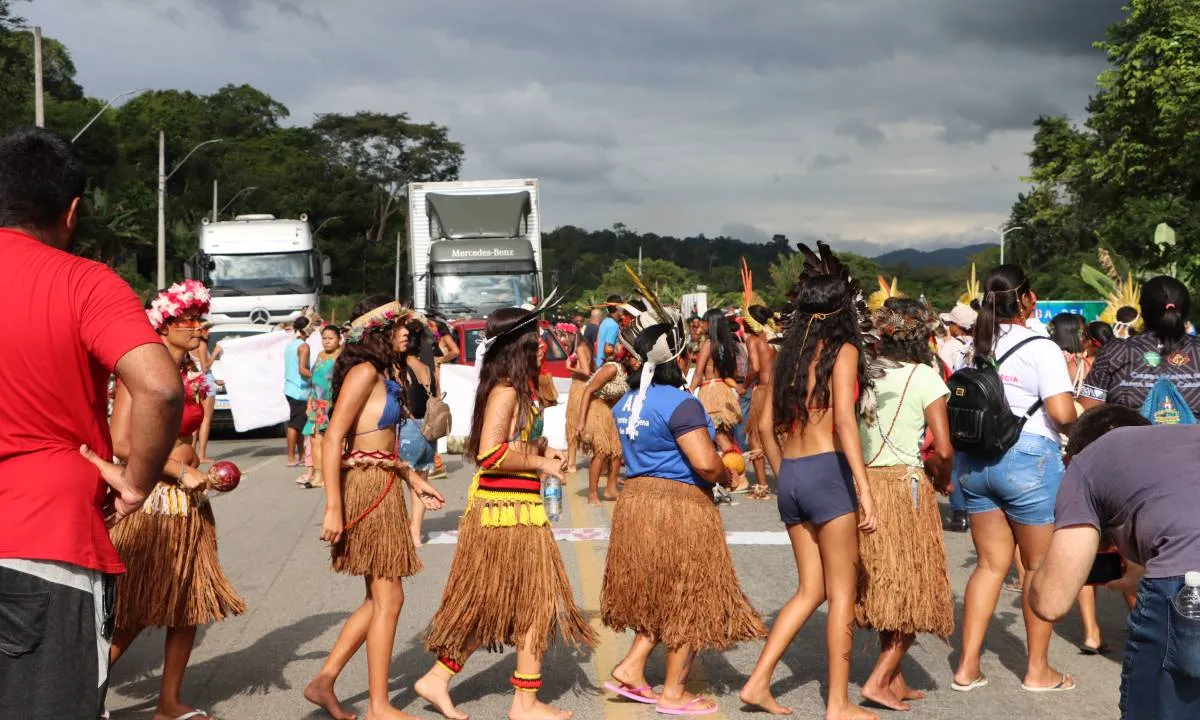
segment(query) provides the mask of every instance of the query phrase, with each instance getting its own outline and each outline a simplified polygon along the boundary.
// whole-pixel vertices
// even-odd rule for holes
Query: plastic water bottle
[[[551,522],[556,522],[561,518],[562,500],[562,482],[559,478],[552,476],[547,476],[543,484],[543,496],[544,506],[548,517]],[[1200,572],[1196,575],[1200,578]]]
[[[1195,620],[1200,620],[1200,571],[1190,571],[1185,574],[1185,584],[1174,599],[1175,608],[1183,617]]]

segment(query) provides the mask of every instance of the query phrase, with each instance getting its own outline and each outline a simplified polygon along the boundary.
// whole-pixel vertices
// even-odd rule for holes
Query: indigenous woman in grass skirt
[[[588,501],[591,506],[601,505],[599,494],[599,478],[606,468],[608,473],[604,499],[616,501],[618,490],[618,479],[620,474],[622,450],[611,408],[628,390],[628,364],[632,356],[624,346],[616,348],[613,361],[605,363],[593,374],[584,389],[575,418],[574,429],[580,447],[592,456],[589,468],[589,482]]]
[[[776,344],[780,338],[773,311],[766,307],[753,290],[751,270],[743,257],[742,277],[743,285],[742,317],[745,328],[745,345],[749,360],[749,372],[746,380],[747,392],[752,393],[746,425],[747,442],[749,449],[746,459],[753,463],[756,482],[749,495],[752,499],[765,500],[771,498],[766,476],[766,463],[761,434],[760,424],[766,407],[770,400],[776,353]]]
[[[676,359],[687,339],[683,325],[667,322],[644,329],[631,343],[636,356],[645,361],[630,390],[614,409],[630,478],[615,507],[601,599],[603,623],[617,632],[633,630],[637,635],[626,657],[616,667],[606,688],[628,699],[657,706],[662,714],[710,715],[720,710],[714,701],[686,692],[687,675],[698,650],[723,649],[738,642],[766,636],[765,626],[740,588],[732,563],[719,510],[713,502],[713,484],[732,485],[732,478],[717,452],[711,420],[698,400],[682,389],[685,382]],[[666,676],[661,695],[654,692],[645,677],[645,666],[655,645],[666,645]],[[632,333],[626,329],[622,342]]]
[[[182,704],[179,695],[198,626],[243,613],[246,607],[226,577],[219,563],[214,515],[207,496],[208,477],[196,469],[199,461],[191,440],[203,421],[207,383],[188,355],[201,344],[200,326],[209,308],[209,291],[197,281],[187,280],[159,293],[150,303],[147,315],[180,368],[185,388],[185,406],[177,443],[163,471],[163,479],[152,491],[141,512],[134,513],[110,530],[111,538],[128,570],[118,578],[114,636],[109,659],[114,665],[146,626],[166,626],[163,672],[155,720],[209,717],[206,713]],[[114,454],[123,461],[129,453],[132,396],[118,383],[111,420]]]
[[[591,347],[582,333],[577,333],[575,337],[575,347],[568,359],[567,368],[571,375],[571,382],[566,411],[567,435],[568,441],[567,474],[574,474],[577,470],[577,460],[576,455],[579,443],[577,430],[579,407],[586,392],[586,388],[593,371],[593,353]]]
[[[553,304],[554,293],[544,308],[503,308],[490,315],[480,349],[483,356],[467,453],[476,457],[479,467],[468,495],[467,509],[460,523],[457,547],[440,608],[434,618],[425,648],[438,656],[435,664],[414,689],[448,718],[462,720],[468,717],[453,705],[448,684],[479,646],[495,652],[506,646],[517,649],[516,670],[510,681],[516,690],[509,713],[511,720],[565,720],[572,715],[539,702],[542,660],[551,637],[556,634],[574,646],[593,646],[597,638],[578,609],[541,499],[540,475],[563,476],[563,453],[548,448],[541,434],[543,421],[537,395],[537,315]]]
[[[860,425],[867,476],[878,519],[876,533],[859,533],[860,566],[856,618],[859,626],[878,630],[882,650],[873,673],[861,689],[864,698],[894,710],[910,711],[909,701],[923,698],[923,694],[908,688],[899,665],[918,633],[932,633],[944,639],[952,634],[954,606],[948,573],[941,518],[935,491],[949,495],[953,454],[948,427],[947,402],[949,391],[940,374],[930,341],[939,321],[926,304],[911,299],[891,298],[874,315],[875,330],[880,339],[874,380],[879,420],[871,427]],[[928,462],[922,461],[922,436],[932,436],[933,454]]]
[[[408,347],[409,331],[405,324],[414,314],[386,296],[373,296],[357,304],[344,349],[335,363],[331,387],[333,411],[322,440],[326,504],[321,539],[332,544],[332,568],[337,572],[364,577],[365,597],[361,605],[351,614],[321,670],[305,689],[305,698],[326,710],[336,720],[352,720],[355,716],[340,705],[333,688],[350,657],[366,642],[368,677],[368,720],[408,718],[390,705],[388,683],[397,622],[404,602],[402,579],[416,574],[421,568],[410,531],[402,479],[427,509],[438,509],[444,504],[441,495],[396,455],[397,428],[405,416],[405,393],[394,373]]]
[[[771,676],[788,647],[817,608],[828,601],[826,636],[828,672],[827,720],[874,720],[876,716],[851,702],[848,689],[855,623],[855,605],[858,576],[858,531],[873,532],[876,524],[872,494],[867,481],[859,428],[859,414],[871,415],[871,408],[858,402],[861,397],[871,397],[872,381],[864,351],[864,333],[871,329],[858,283],[825,243],[818,243],[818,255],[801,243],[806,265],[793,291],[789,317],[773,380],[773,402],[768,405],[760,425],[768,459],[779,480],[777,502],[795,557],[799,579],[797,591],[780,612],[752,674],[739,695],[743,701],[775,714],[791,714],[770,695]],[[784,434],[781,448],[776,432]]]

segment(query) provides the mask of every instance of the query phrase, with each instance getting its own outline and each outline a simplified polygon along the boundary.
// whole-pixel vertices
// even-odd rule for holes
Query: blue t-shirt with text
[[[672,480],[711,490],[713,485],[703,480],[692,468],[676,442],[678,437],[701,428],[707,429],[710,438],[715,437],[715,427],[698,399],[681,389],[665,385],[651,385],[646,394],[640,417],[637,438],[632,440],[626,433],[637,390],[631,390],[614,406],[613,413],[619,431],[628,477],[649,477]]]

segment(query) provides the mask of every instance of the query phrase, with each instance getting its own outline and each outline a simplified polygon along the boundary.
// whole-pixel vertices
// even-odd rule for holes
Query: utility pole
[[[397,234],[395,260],[395,274],[394,299],[400,300],[401,284],[401,262],[402,232],[398,231]]]
[[[640,277],[642,274],[642,264],[643,266],[642,260],[643,258],[642,247],[639,243],[638,269],[638,273]]]
[[[166,272],[165,245],[166,247],[165,210],[166,176],[165,153],[165,132],[160,129],[159,136],[158,179],[157,252],[156,289],[161,290],[165,288]]]
[[[1003,230],[993,227],[985,228],[1001,236],[1000,237],[1000,263],[1001,265],[1005,264],[1005,241],[1008,234],[1014,231],[1024,229],[1023,226],[1013,226]]]
[[[34,49],[35,113],[35,126],[40,128],[45,127],[44,106],[43,71],[42,32],[39,26],[33,27]]]
[[[217,221],[219,212],[218,207],[218,187],[219,181],[214,178],[213,185],[212,208],[212,214],[209,219],[213,222]]]

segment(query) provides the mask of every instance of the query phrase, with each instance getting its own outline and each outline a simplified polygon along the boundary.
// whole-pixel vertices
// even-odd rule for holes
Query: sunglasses
[[[191,319],[182,319],[176,320],[170,323],[170,327],[174,329],[193,329],[201,327],[203,324],[203,320],[193,318]]]

